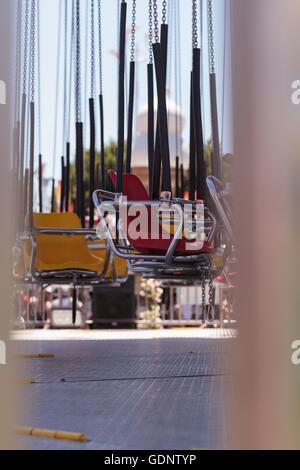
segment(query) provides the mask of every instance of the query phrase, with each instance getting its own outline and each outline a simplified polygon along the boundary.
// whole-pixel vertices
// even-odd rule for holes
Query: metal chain
[[[99,70],[100,90],[100,95],[104,94],[103,93],[103,69],[102,48],[102,5],[101,0],[98,0],[98,32],[99,52]]]
[[[15,82],[15,120],[17,121],[19,118],[20,95],[21,75],[21,51],[22,29],[22,4],[21,0],[18,0],[17,9],[17,30],[16,34],[17,38],[16,45],[16,59]]]
[[[205,272],[203,272],[202,279],[202,316],[204,323],[206,320],[206,281]]]
[[[213,285],[213,281],[211,273],[210,272],[209,281],[209,316],[208,320],[210,321],[214,321],[214,314],[213,316],[214,308],[214,294]]]
[[[208,26],[209,42],[210,62],[210,73],[213,74],[215,73],[215,63],[214,44],[214,40],[213,21],[213,17],[212,0],[208,0]]]
[[[37,77],[38,99],[38,136],[39,152],[40,154],[42,149],[41,128],[41,43],[40,39],[41,35],[40,22],[40,0],[37,0],[37,56],[38,68]]]
[[[91,0],[91,19],[90,17],[91,23],[91,28],[90,32],[91,36],[91,98],[94,98],[95,82],[95,15],[94,0]]]
[[[25,7],[25,13],[24,34],[24,50],[23,71],[23,94],[26,94],[27,88],[27,76],[28,56],[28,46],[29,26],[29,0],[26,0]]]
[[[158,9],[157,0],[153,0],[153,8],[154,24],[154,28],[155,42],[158,43],[159,41],[159,34],[158,17]]]
[[[136,0],[132,0],[132,19],[131,38],[131,59],[130,57],[131,62],[134,62],[135,60],[135,43],[136,25]]]
[[[149,63],[152,64],[153,62],[153,13],[152,0],[149,0]]]
[[[77,122],[81,122],[81,91],[80,87],[81,81],[81,41],[80,33],[81,35],[80,26],[80,0],[76,0],[76,13],[75,11],[76,17],[76,62],[75,85],[75,96],[76,118]]]
[[[197,15],[197,0],[193,0],[192,9],[192,33],[193,49],[199,48],[198,47],[198,27],[197,20],[198,22]]]
[[[163,0],[162,5],[162,23],[165,24],[166,24],[167,7],[167,1],[165,0]]]
[[[36,41],[36,0],[32,0],[31,7],[31,102],[34,102],[35,94],[35,63]]]

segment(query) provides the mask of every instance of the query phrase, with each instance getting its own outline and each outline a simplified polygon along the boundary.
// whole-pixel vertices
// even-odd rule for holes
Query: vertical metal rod
[[[104,113],[103,100],[103,96],[101,93],[99,97],[100,107],[100,130],[101,150],[101,186],[104,191],[106,188],[106,178],[105,157],[105,153],[104,132]]]
[[[70,189],[70,144],[71,143],[67,142],[66,147],[66,166],[65,185],[65,189],[66,187],[65,194],[65,212],[69,212]]]
[[[65,202],[65,160],[63,156],[61,158],[61,189],[60,208],[60,212],[62,213],[64,212]]]
[[[116,192],[121,193],[123,189],[123,181],[124,149],[124,125],[125,103],[125,55],[126,33],[126,25],[127,5],[124,1],[121,4],[120,28],[119,45],[119,67],[118,90],[118,137],[117,160],[117,171]]]
[[[51,203],[51,213],[54,213],[55,211],[55,180],[53,177],[52,182],[52,186]]]
[[[193,201],[195,200],[196,180],[196,176],[195,153],[195,142],[194,123],[193,100],[193,71],[191,74],[190,107],[190,138],[189,161],[189,200]]]
[[[26,94],[23,94],[22,97],[21,120],[21,129],[20,134],[21,132],[20,155],[20,161],[19,178],[20,182],[19,201],[20,212],[21,211],[22,205],[22,200],[24,192],[24,177],[25,155],[25,146],[26,124]],[[20,214],[20,232],[24,228],[25,218],[25,212]]]
[[[178,198],[180,197],[180,193],[179,178],[179,158],[180,157],[176,156],[176,181],[175,190],[176,198]]]
[[[29,185],[29,227],[33,229],[33,209],[34,187],[34,158],[35,144],[34,146],[35,134],[34,130],[35,122],[35,111],[34,102],[31,102],[30,105],[30,162]]]
[[[201,104],[200,81],[200,48],[194,48],[193,51],[193,109],[194,119],[195,141],[195,147],[197,166],[197,198],[204,201],[207,199],[206,176],[206,168],[204,148],[203,131]]]
[[[165,81],[165,66],[162,51],[162,47],[160,43],[155,43],[153,46],[154,59],[155,63],[157,87],[158,105],[158,120],[159,124],[160,146],[163,168],[163,176],[162,191],[166,191],[171,192],[171,180],[170,157],[169,146],[168,131],[167,108],[166,104]],[[155,185],[159,185],[159,181],[156,180],[153,186],[153,190]],[[154,178],[155,176],[155,170],[154,172]]]
[[[92,228],[94,227],[94,212],[93,195],[95,188],[95,143],[96,139],[95,128],[95,113],[94,100],[92,97],[89,101],[90,123],[90,157],[89,180],[89,198],[90,202],[89,207],[89,227]]]
[[[151,62],[147,67],[148,96],[148,167],[149,189],[149,194],[152,194],[153,172],[154,160],[154,94],[153,71],[153,65]]]
[[[181,198],[184,198],[185,183],[184,172],[184,167],[182,163],[180,168],[181,172],[181,195],[180,193]]]
[[[76,324],[77,308],[77,293],[75,285],[73,288],[72,305],[72,322],[74,326]]]
[[[27,216],[28,208],[28,191],[29,175],[29,171],[30,170],[26,169],[23,183],[23,200],[21,208],[22,206],[23,208],[23,219],[24,217],[23,223],[24,225],[26,214]]]
[[[42,156],[43,155],[39,154],[39,212],[42,213],[43,211],[43,173],[42,160]]]
[[[128,118],[128,130],[127,137],[126,158],[126,173],[131,173],[131,168],[132,146],[133,124],[134,103],[135,83],[135,62],[131,60],[130,64],[130,68],[129,91],[129,95]]]
[[[159,115],[159,110],[157,106],[157,121],[156,134],[154,156],[154,165],[153,172],[152,191],[151,198],[155,200],[159,199],[160,193],[161,167],[163,155],[162,154],[161,143],[161,139],[158,115]],[[162,89],[165,97],[166,88],[167,68],[168,39],[168,25],[162,23],[161,28],[161,44],[160,42],[162,59],[161,69],[159,73],[161,74],[160,80],[163,80],[163,85]],[[156,71],[156,78],[157,76],[157,69]],[[166,143],[169,144],[169,142]]]
[[[220,144],[219,133],[218,114],[217,103],[216,80],[216,76],[213,72],[210,75],[210,85],[211,107],[212,130],[213,142],[213,147],[212,162],[211,160],[212,166],[212,174],[219,179],[221,179],[222,175],[220,155]]]
[[[84,154],[83,147],[83,122],[77,122],[76,125],[76,173],[77,195],[77,213],[81,220],[82,226],[85,227],[85,221],[84,186],[83,163]]]

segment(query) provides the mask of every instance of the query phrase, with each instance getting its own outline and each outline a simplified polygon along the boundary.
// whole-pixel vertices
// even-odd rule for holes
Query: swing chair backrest
[[[146,201],[144,202],[150,201],[149,195],[145,187],[141,181],[136,175],[132,174],[123,174],[123,190],[124,194],[128,199],[130,201]],[[116,187],[116,174],[114,170],[109,170],[108,173],[114,186]]]

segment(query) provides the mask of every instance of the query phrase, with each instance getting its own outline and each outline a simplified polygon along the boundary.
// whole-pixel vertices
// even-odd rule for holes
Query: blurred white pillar
[[[13,14],[15,4],[15,0],[0,0],[0,77],[2,93],[0,103],[0,204],[1,224],[0,241],[1,251],[0,274],[0,339],[2,347],[0,352],[5,350],[5,357],[1,354],[0,363],[6,361],[6,365],[0,364],[0,449],[9,449],[12,445],[11,426],[13,403],[12,404],[14,394],[12,390],[13,384],[10,374],[12,367],[9,351],[8,332],[8,324],[11,312],[11,305],[12,301],[10,285],[9,285],[12,275],[11,261],[10,257],[13,239],[12,228],[16,215],[13,211],[12,191],[16,189],[12,187],[11,171],[12,165],[12,116],[13,104],[12,100],[13,80],[11,67],[14,62],[14,57],[12,40],[15,35],[12,30],[14,18]]]
[[[299,293],[300,215],[299,205],[300,187],[300,107],[291,104],[292,82],[300,77],[300,0],[231,0],[233,73],[234,151],[238,161],[235,177],[236,187],[235,196],[240,255],[240,273],[239,300],[240,333],[235,356],[238,375],[233,400],[235,405],[234,422],[234,446],[238,448],[300,448],[299,425],[300,368],[291,364],[292,342],[300,337]]]

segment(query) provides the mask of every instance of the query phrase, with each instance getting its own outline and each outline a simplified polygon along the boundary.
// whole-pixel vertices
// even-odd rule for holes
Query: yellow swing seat
[[[36,243],[36,254],[34,267],[34,271],[38,273],[55,271],[76,270],[88,271],[102,275],[105,265],[105,260],[100,257],[92,254],[88,248],[85,235],[75,235],[71,236],[62,234],[35,234],[34,239]],[[38,229],[62,229],[75,230],[82,229],[80,220],[76,214],[72,213],[54,213],[46,214],[34,213],[33,218],[34,227]],[[25,240],[24,257],[27,268],[30,269],[33,248],[31,240]],[[28,215],[26,218],[26,224],[28,227]]]
[[[126,260],[116,257],[114,257],[114,262],[116,270],[117,276],[119,278],[124,278],[127,276],[128,270],[127,264]],[[96,241],[88,243],[89,247],[96,246],[101,246],[103,247],[103,251],[98,249],[93,250],[93,249],[90,250],[93,255],[98,257],[100,253],[103,257],[105,252],[105,262],[107,254],[106,249],[106,245],[104,240],[96,240]],[[114,271],[112,259],[109,264],[108,270],[106,274],[105,279],[109,279],[114,277]]]

